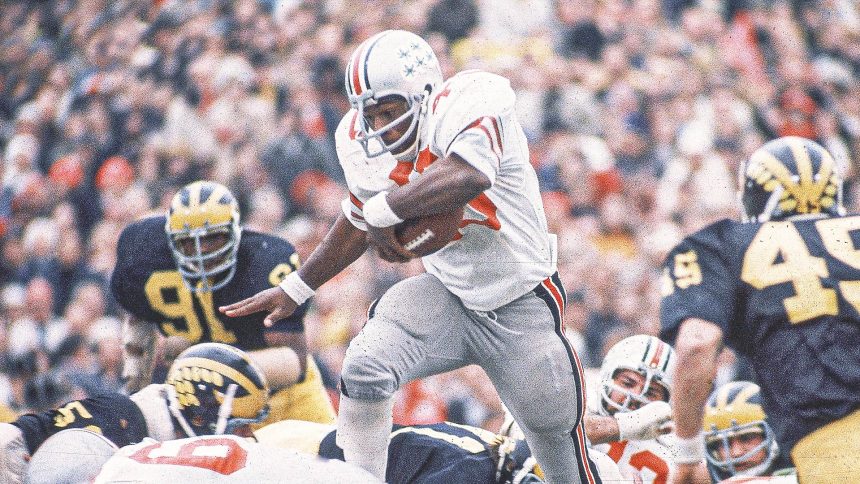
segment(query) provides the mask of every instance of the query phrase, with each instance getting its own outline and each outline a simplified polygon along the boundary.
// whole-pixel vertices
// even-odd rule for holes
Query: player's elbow
[[[482,172],[473,168],[473,169],[466,171],[462,177],[464,186],[476,196],[491,188],[492,184],[489,178]]]
[[[702,361],[702,359],[715,359],[721,347],[723,334],[721,329],[715,324],[704,320],[696,319],[688,319],[682,325],[677,338],[675,346],[675,350],[678,357],[679,367],[681,367],[683,362],[687,362]]]

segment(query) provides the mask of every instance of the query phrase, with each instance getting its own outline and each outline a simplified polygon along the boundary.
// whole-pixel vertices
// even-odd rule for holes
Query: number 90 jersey
[[[114,297],[123,307],[137,318],[158,324],[160,332],[166,336],[180,336],[192,343],[207,342],[220,342],[230,344],[244,350],[254,350],[266,347],[263,334],[266,330],[297,332],[303,331],[303,318],[307,304],[300,306],[289,318],[276,322],[271,329],[265,329],[263,322],[266,313],[261,312],[243,317],[229,317],[218,312],[218,307],[238,301],[276,285],[299,266],[299,258],[292,245],[280,238],[247,230],[243,231],[238,252],[235,274],[227,285],[213,292],[192,292],[185,284],[175,265],[164,230],[165,217],[159,216],[139,220],[126,227],[118,240],[117,261],[111,279],[111,289]]]
[[[727,220],[719,221],[687,237],[669,253],[663,269],[661,315],[662,339],[673,343],[681,323],[688,318],[697,318],[712,322],[721,327],[728,345],[740,353],[750,357],[762,389],[765,409],[783,452],[787,454],[799,439],[819,427],[860,407],[860,288],[860,217],[850,216],[761,223],[743,223]]]

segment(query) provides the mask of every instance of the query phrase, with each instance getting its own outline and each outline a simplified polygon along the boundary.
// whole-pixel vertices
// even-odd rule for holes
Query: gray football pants
[[[593,463],[588,459],[582,417],[585,406],[584,380],[578,358],[562,334],[561,323],[565,295],[557,274],[514,301],[493,311],[481,312],[469,310],[431,274],[421,274],[398,283],[389,289],[370,310],[368,323],[349,345],[342,370],[341,392],[352,399],[375,401],[388,399],[402,385],[412,380],[476,364],[485,370],[503,401],[522,428],[532,451],[550,483],[591,483],[600,481]]]

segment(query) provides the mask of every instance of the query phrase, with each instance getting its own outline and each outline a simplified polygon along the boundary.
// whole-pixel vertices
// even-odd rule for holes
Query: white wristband
[[[292,272],[278,285],[289,297],[295,301],[298,306],[302,304],[315,294],[315,291],[304,282],[299,275],[298,272]]]
[[[696,464],[704,460],[704,453],[705,447],[703,435],[704,434],[700,433],[692,438],[681,438],[676,435],[672,447],[671,452],[673,456],[673,461],[677,464]]]
[[[389,205],[386,198],[387,192],[383,191],[368,199],[363,206],[362,210],[366,223],[374,227],[387,227],[395,225],[404,221],[400,217],[395,214]]]

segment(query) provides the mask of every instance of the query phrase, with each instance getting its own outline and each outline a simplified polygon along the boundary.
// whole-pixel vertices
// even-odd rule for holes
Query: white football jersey
[[[351,196],[341,204],[345,215],[356,227],[366,230],[362,209],[364,202],[381,191],[387,191],[417,178],[431,163],[455,153],[490,178],[493,186],[467,204],[458,237],[442,249],[422,258],[426,271],[435,276],[470,309],[482,311],[493,310],[523,295],[556,271],[556,239],[548,231],[536,174],[530,163],[527,142],[514,110],[515,96],[506,78],[480,71],[465,71],[446,80],[427,101],[426,117],[421,126],[422,133],[420,150],[415,162],[399,162],[390,154],[368,159],[355,137],[357,112],[353,109],[343,118],[336,132],[337,150]]]
[[[594,445],[595,449],[608,455],[612,460],[616,462],[621,470],[632,468],[637,471],[642,479],[643,484],[663,484],[669,482],[669,475],[674,472],[674,466],[669,447],[655,440],[647,441],[623,441],[606,444]]]
[[[121,483],[162,484],[169,482],[204,482],[210,484],[243,482],[248,483],[278,483],[292,480],[310,483],[367,483],[380,482],[365,471],[344,462],[324,459],[307,454],[257,444],[232,435],[217,435],[158,442],[148,439],[138,444],[124,447],[105,463],[93,484]]]

